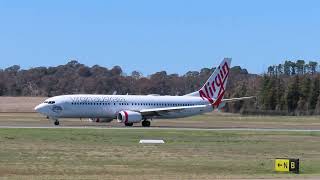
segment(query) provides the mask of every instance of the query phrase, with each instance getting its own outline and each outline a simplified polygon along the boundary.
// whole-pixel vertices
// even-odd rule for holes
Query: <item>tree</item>
[[[303,97],[300,97],[300,98],[297,104],[296,114],[299,115],[306,115],[308,109],[306,101]]]
[[[291,76],[291,63],[293,62],[289,61],[285,61],[284,65],[283,69],[284,67],[284,74],[289,76],[290,74]]]
[[[277,68],[279,76],[280,75],[284,73],[283,65],[282,64],[278,64]]]
[[[269,66],[268,69],[268,73],[271,77],[271,75],[275,75],[275,70],[274,66]]]
[[[295,75],[296,73],[296,66],[297,68],[296,63],[289,61],[290,63],[291,75]]]
[[[273,110],[275,110],[278,102],[277,100],[278,96],[277,91],[277,85],[276,87],[277,81],[275,77],[272,77],[270,81],[269,82],[267,89],[268,89],[267,96],[268,96],[267,101],[268,109]]]
[[[278,77],[277,76],[276,83],[276,106],[275,110],[282,111],[280,110],[284,110],[285,104],[285,90],[284,83],[283,79],[282,79]]]
[[[311,92],[309,100],[309,108],[310,110],[314,110],[316,108],[318,97],[320,94],[320,78],[318,77],[319,78],[315,78],[313,81],[312,85]]]
[[[297,69],[297,73],[301,75],[304,74],[304,70],[305,62],[304,60],[297,60],[296,64],[295,64]]]
[[[235,66],[231,68],[231,71],[235,73],[244,74],[248,74],[248,73],[247,69],[243,69],[239,66]],[[269,69],[273,72],[275,70],[271,69]],[[275,67],[271,67],[269,68],[273,68]]]
[[[0,81],[0,96],[1,96],[5,95],[6,91],[5,93],[6,89],[5,91],[5,86],[3,82]]]
[[[261,92],[260,94],[261,106],[262,106],[261,108],[265,110],[269,109],[270,107],[270,96],[269,98],[271,87],[273,86],[269,86],[272,84],[271,79],[272,78],[266,75],[264,75],[262,81],[261,85],[262,84],[260,92]]]
[[[152,83],[152,89],[153,93],[164,95],[168,95],[170,91],[170,87],[167,80],[167,72],[165,71],[160,71],[162,72],[158,72],[152,75],[151,75],[150,79]]]
[[[190,77],[195,77],[199,76],[199,72],[197,71],[189,71],[183,76]]]
[[[318,63],[313,61],[310,61],[309,64],[310,69],[312,74],[315,74],[316,72]]]
[[[120,66],[114,66],[111,70],[111,74],[114,76],[118,76],[122,75],[123,72]]]
[[[83,66],[78,69],[78,74],[82,77],[88,77],[92,75],[91,71],[90,73],[90,68],[86,66]]]
[[[315,113],[316,115],[320,115],[320,94],[319,97],[317,99],[317,104],[315,109]]]
[[[142,77],[142,73],[141,73],[137,71],[134,71],[130,74],[132,75],[130,76],[136,80],[141,78]]]
[[[76,60],[72,60],[68,62],[66,66],[70,66],[71,67],[76,68],[81,64]]]
[[[240,84],[240,85],[236,87],[234,94],[233,93],[232,97],[242,97],[246,95],[247,91],[247,85],[244,83]],[[243,108],[244,102],[242,101],[238,101],[236,102],[230,103],[228,108],[230,108],[228,109],[232,111],[230,112],[237,113],[241,110],[243,111],[242,106]]]
[[[14,65],[12,66],[11,66],[5,69],[5,73],[6,72],[16,75],[20,69],[20,66],[18,65]]]
[[[200,75],[210,75],[211,73],[211,69],[207,68],[202,68],[200,72]]]
[[[301,88],[300,86],[301,92],[301,96],[305,101],[309,100],[311,89],[311,81],[310,77],[304,77],[303,82],[301,84]]]
[[[294,112],[296,110],[298,102],[300,98],[299,85],[299,80],[298,76],[295,76],[293,81],[290,85],[288,91],[286,99],[288,108],[289,113],[290,112]]]

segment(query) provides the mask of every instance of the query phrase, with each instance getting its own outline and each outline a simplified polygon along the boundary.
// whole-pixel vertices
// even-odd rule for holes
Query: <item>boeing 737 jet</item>
[[[87,94],[65,95],[52,97],[35,107],[35,110],[53,120],[55,125],[59,125],[59,118],[89,118],[93,121],[98,122],[109,122],[116,118],[119,123],[123,123],[127,126],[131,126],[135,123],[142,123],[142,126],[147,127],[151,126],[150,120],[155,119],[159,119],[178,118],[196,115],[212,111],[215,109],[223,107],[226,102],[238,101],[253,98],[251,97],[247,97],[227,99],[223,98],[225,93],[227,81],[229,76],[231,62],[231,58],[225,58],[219,66],[215,70],[206,82],[198,91],[181,96],[140,95],[93,95]]]

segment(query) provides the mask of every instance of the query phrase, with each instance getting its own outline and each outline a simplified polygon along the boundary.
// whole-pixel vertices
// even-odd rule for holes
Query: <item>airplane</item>
[[[54,125],[59,125],[59,118],[88,118],[94,122],[109,122],[115,119],[120,123],[124,123],[125,126],[133,126],[134,123],[141,123],[143,127],[149,127],[151,123],[150,120],[157,119],[181,118],[200,114],[213,111],[213,110],[222,108],[227,102],[239,101],[253,98],[255,97],[246,97],[227,99],[223,98],[225,93],[227,82],[229,76],[231,64],[231,58],[224,58],[220,65],[215,70],[205,83],[199,90],[192,93],[181,96],[139,95],[101,95],[85,94],[63,95],[52,97],[47,99],[42,103],[35,107],[35,111],[46,116],[51,120],[54,121]]]

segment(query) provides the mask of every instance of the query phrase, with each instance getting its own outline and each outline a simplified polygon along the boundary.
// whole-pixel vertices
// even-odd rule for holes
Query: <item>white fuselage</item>
[[[166,96],[144,95],[97,95],[82,94],[78,95],[63,95],[50,98],[36,107],[36,111],[49,117],[54,118],[116,118],[118,112],[126,110],[135,111],[139,112],[140,110],[160,108],[165,108],[187,106],[206,105],[205,107],[189,108],[179,111],[174,111],[163,113],[158,116],[153,116],[153,118],[176,118],[190,116],[212,111],[213,109],[211,105],[207,105],[208,101],[204,100],[200,97],[186,96]]]

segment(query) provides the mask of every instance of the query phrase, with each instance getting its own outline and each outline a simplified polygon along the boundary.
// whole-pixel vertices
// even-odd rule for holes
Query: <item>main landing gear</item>
[[[142,126],[145,127],[150,127],[151,123],[149,120],[145,119],[144,118],[141,122]],[[132,121],[131,123],[127,122],[123,124],[125,124],[125,126],[131,126],[129,127],[133,126],[133,125]]]
[[[133,126],[133,123],[125,123],[125,126]]]
[[[145,127],[150,127],[151,123],[151,122],[145,119],[145,120],[142,121],[142,126]]]

